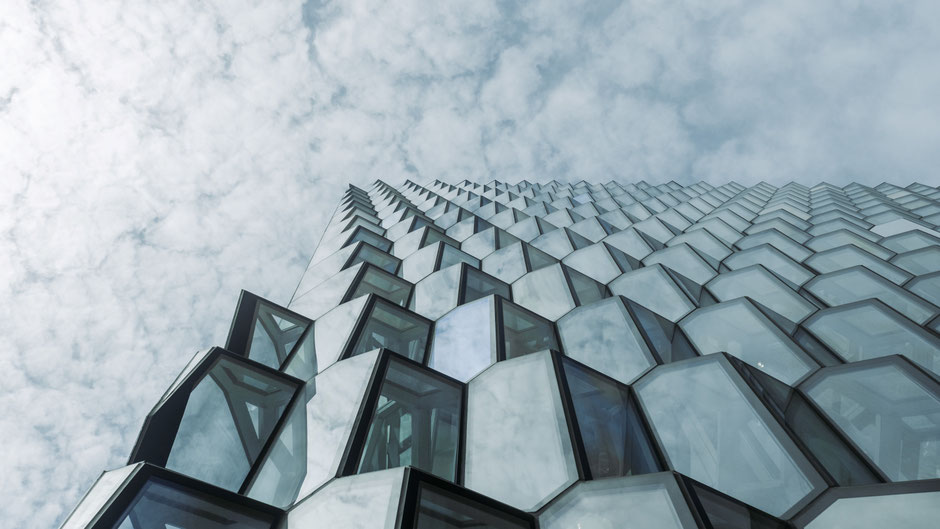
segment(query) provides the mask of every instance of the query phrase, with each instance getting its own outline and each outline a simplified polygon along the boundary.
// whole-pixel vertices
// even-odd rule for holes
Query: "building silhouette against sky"
[[[266,300],[242,291],[225,347],[198,352],[146,418],[126,467],[104,472],[64,524],[67,529],[470,528],[612,529],[617,528],[935,528],[940,512],[940,190],[925,185],[864,187],[678,184],[434,183],[352,187],[346,192],[291,300]]]

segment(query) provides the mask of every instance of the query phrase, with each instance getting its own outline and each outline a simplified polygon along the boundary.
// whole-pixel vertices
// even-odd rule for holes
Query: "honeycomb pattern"
[[[283,306],[243,291],[225,348],[199,352],[148,417],[127,467],[104,473],[63,527],[322,527],[390,528],[529,527],[586,529],[617,527],[934,527],[940,511],[940,189],[925,185],[833,186],[645,183],[405,183],[397,187],[378,181],[368,190],[349,186],[291,299]]]

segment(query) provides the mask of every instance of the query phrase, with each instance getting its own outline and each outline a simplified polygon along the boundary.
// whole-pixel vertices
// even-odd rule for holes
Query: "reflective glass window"
[[[502,324],[502,341],[504,357],[508,359],[547,349],[559,349],[552,323],[507,301],[500,300]]]
[[[465,529],[469,528],[492,529],[529,529],[532,524],[526,520],[470,499],[464,496],[449,492],[423,482],[419,489],[416,510],[416,520],[413,529]]]
[[[863,267],[856,267],[820,276],[806,284],[806,289],[830,306],[836,306],[871,298],[877,299],[919,324],[925,323],[938,314],[938,308],[913,295]]]
[[[776,516],[781,516],[804,504],[809,497],[827,486],[809,462],[722,356],[715,355],[660,366],[641,380],[636,386],[644,409],[661,444],[674,469],[718,490]]]
[[[284,412],[296,388],[294,384],[254,369],[223,355],[217,358],[212,366],[190,393],[166,462],[165,467],[230,490],[238,490]]]
[[[817,379],[812,380],[806,389],[808,395],[851,440],[893,481],[940,478],[940,393],[934,382],[914,376],[894,360],[872,364],[852,365],[824,370]]]
[[[375,302],[369,315],[367,321],[349,355],[354,356],[378,348],[386,348],[420,363],[424,358],[430,327],[429,321],[415,314],[395,306],[379,298],[375,298]]]
[[[574,309],[558,321],[558,329],[565,352],[569,356],[624,383],[628,383],[655,363],[650,350],[620,297],[613,297]]]
[[[465,484],[469,488],[524,510],[535,511],[578,478],[571,441],[550,354],[546,352],[524,356],[495,364],[472,380],[468,386],[468,406]]]
[[[403,466],[413,466],[451,481],[455,481],[458,450],[462,393],[462,386],[431,375],[401,361],[392,359],[388,366],[372,416],[358,468],[359,473]]]
[[[310,323],[260,301],[257,308],[257,313],[252,332],[248,354],[250,359],[276,369],[284,362],[298,340]]]
[[[113,529],[148,529],[156,527],[188,529],[270,529],[274,522],[273,516],[263,514],[231,502],[222,500],[209,495],[156,478],[151,478],[143,486]]]
[[[737,298],[747,296],[793,322],[799,322],[817,310],[815,306],[797,293],[775,276],[758,264],[719,275],[709,282],[707,286],[709,291],[720,301],[726,301]]]
[[[652,475],[636,476],[579,483],[563,495],[539,516],[539,526],[544,529],[611,529],[625,526],[625,521],[638,528],[675,529],[693,529],[698,527],[682,493],[671,474],[663,473]]]
[[[805,529],[836,529],[844,527],[855,529],[881,529],[891,527],[910,529],[934,529],[940,516],[940,490],[899,494],[889,494],[874,496],[840,498],[835,501],[805,526]]]
[[[497,360],[495,314],[495,307],[493,298],[486,298],[462,305],[444,315],[435,323],[434,336],[428,365],[435,370],[462,381],[468,380]]]
[[[940,339],[909,321],[889,308],[873,300],[867,300],[821,311],[805,323],[804,327],[847,362],[852,362],[895,354],[899,354],[940,375]]]
[[[564,370],[574,409],[580,437],[587,457],[590,475],[594,479],[606,477],[649,473],[661,470],[652,450],[650,442],[626,386],[621,386],[608,379],[581,367],[570,361],[564,361]]]

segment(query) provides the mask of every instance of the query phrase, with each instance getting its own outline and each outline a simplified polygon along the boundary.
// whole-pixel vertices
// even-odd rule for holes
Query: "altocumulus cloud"
[[[146,412],[196,348],[222,343],[240,287],[286,302],[344,184],[384,179],[611,179],[756,181],[940,183],[940,4],[933,1],[863,2],[646,1],[434,2],[256,2],[12,1],[0,4],[0,409],[4,451],[0,459],[1,518],[11,527],[53,527],[61,520],[101,469],[122,465]]]

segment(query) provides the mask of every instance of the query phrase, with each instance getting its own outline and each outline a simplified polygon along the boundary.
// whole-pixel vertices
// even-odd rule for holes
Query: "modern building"
[[[435,183],[392,186],[379,181],[369,190],[349,187],[291,299],[270,301],[242,291],[225,347],[198,352],[148,415],[126,466],[103,473],[63,526],[68,529],[473,528],[525,529],[704,528],[937,528],[940,515],[940,189],[923,185],[846,186],[665,184]]]

